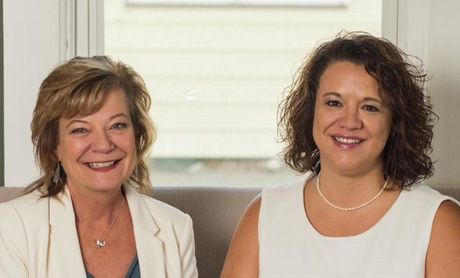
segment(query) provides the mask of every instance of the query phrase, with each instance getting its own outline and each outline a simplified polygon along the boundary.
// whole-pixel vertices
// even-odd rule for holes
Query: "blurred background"
[[[130,64],[143,76],[152,95],[153,103],[151,114],[156,124],[158,137],[152,152],[151,166],[153,183],[158,186],[183,185],[228,186],[266,186],[289,183],[302,177],[285,167],[279,154],[283,146],[278,141],[276,115],[282,92],[290,85],[296,72],[315,45],[332,38],[342,30],[361,30],[379,36],[382,28],[382,0],[286,0],[282,1],[270,0],[227,1],[211,0],[106,0],[104,8],[105,53]]]
[[[156,186],[181,185],[225,186],[267,186],[288,183],[301,178],[286,168],[278,155],[283,146],[277,142],[276,113],[282,92],[290,85],[297,70],[316,44],[332,38],[341,30],[360,30],[386,37],[408,53],[420,57],[429,76],[426,91],[439,118],[434,124],[433,152],[431,156],[435,162],[435,175],[425,182],[433,186],[460,187],[460,130],[458,105],[460,101],[460,62],[457,49],[460,44],[460,26],[457,14],[460,9],[460,1],[449,0],[234,0],[4,0],[0,2],[1,13],[0,60],[2,74],[0,78],[0,186],[23,186],[40,176],[35,164],[30,136],[30,123],[38,89],[44,77],[57,65],[77,55],[82,56],[109,54],[130,64],[144,76],[153,97],[152,116],[157,126],[158,138],[151,155],[152,178]]]

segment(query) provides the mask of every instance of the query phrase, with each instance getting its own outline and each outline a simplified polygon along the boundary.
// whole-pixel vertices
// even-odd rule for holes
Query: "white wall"
[[[430,184],[456,187],[460,187],[460,77],[460,55],[458,51],[460,44],[460,22],[458,14],[460,10],[460,2],[456,0],[451,0],[437,1],[430,1],[427,29],[427,67],[430,79],[427,89],[427,93],[431,96],[435,111],[441,119],[435,124],[434,149],[433,158],[437,160],[435,167],[435,175],[429,182]]]
[[[62,61],[72,58],[76,55],[87,56],[102,54],[104,50],[103,21],[103,0],[5,0],[3,4],[4,52],[4,118],[5,180],[5,186],[23,186],[28,184],[38,177],[39,173],[35,163],[31,139],[30,124],[33,110],[41,81],[47,76],[50,71]]]
[[[59,0],[21,0],[3,0],[4,22],[4,122],[5,177],[5,185],[10,186],[23,186],[31,182],[38,174],[34,161],[33,150],[30,138],[30,122],[39,86],[42,80],[47,74],[59,61],[60,54],[59,41]]]
[[[460,102],[460,57],[457,50],[460,44],[460,22],[457,14],[460,9],[460,2],[456,0],[445,0],[441,1],[433,0],[387,0],[386,4],[388,11],[392,9],[397,12],[397,19],[396,31],[392,27],[382,33],[385,35],[389,34],[391,39],[397,42],[400,47],[408,53],[421,58],[424,63],[424,67],[428,73],[428,80],[426,90],[427,95],[431,97],[434,110],[439,116],[439,120],[434,123],[433,152],[431,156],[435,162],[435,175],[426,183],[435,186],[460,187],[460,177],[459,173],[460,167],[460,109],[458,109]]]

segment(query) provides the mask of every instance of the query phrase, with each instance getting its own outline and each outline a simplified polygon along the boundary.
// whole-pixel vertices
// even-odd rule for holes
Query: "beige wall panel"
[[[258,158],[275,157],[281,149],[281,144],[277,143],[274,137],[269,137],[266,133],[252,132],[250,137],[246,132],[236,132],[235,131],[222,133],[205,133],[201,132],[189,133],[177,132],[159,133],[157,140],[152,152],[153,157],[184,158],[184,157],[202,158]],[[246,148],[245,152],[241,152],[242,145]],[[209,152],[202,152],[203,147]]]
[[[106,32],[110,39],[108,43],[112,51],[143,51],[176,52],[180,51],[195,52],[205,51],[220,52],[243,52],[260,51],[264,53],[277,53],[287,50],[304,52],[306,47],[314,45],[321,39],[327,39],[332,37],[339,31],[343,29],[369,29],[370,25],[363,22],[349,22],[345,23],[340,22],[325,22],[321,24],[317,22],[311,22],[299,23],[295,25],[271,24],[254,26],[234,25],[220,26],[216,25],[192,26],[185,24],[181,25],[161,26],[150,24],[131,22],[118,24]]]
[[[303,59],[294,57],[288,54],[278,53],[274,54],[254,53],[182,53],[171,53],[133,52],[122,52],[118,57],[128,61],[137,70],[147,77],[156,76],[160,77],[165,76],[176,76],[187,75],[199,77],[208,77],[209,81],[216,77],[235,76],[240,76],[247,79],[253,76],[263,76],[268,78],[275,77],[283,77],[292,73],[293,61],[298,60],[299,62]]]
[[[214,105],[221,102],[230,105],[258,105],[273,104],[281,94],[285,87],[289,85],[291,79],[286,77],[261,77],[257,78],[253,77],[249,79],[237,78],[230,76],[226,78],[214,78],[210,80],[203,80],[191,78],[190,76],[171,76],[171,78],[151,79],[146,80],[147,84],[150,89],[152,94],[154,107],[160,104],[166,104],[171,105],[176,104],[180,105],[201,104],[205,104]],[[177,80],[177,82],[171,82],[172,79]]]
[[[160,132],[178,131],[191,132],[197,131],[204,132],[215,132],[217,133],[228,130],[235,131],[241,131],[249,133],[253,131],[258,132],[264,131],[269,132],[275,131],[273,123],[276,121],[276,110],[270,108],[272,106],[264,105],[259,106],[253,105],[225,106],[219,107],[208,105],[199,105],[185,106],[181,105],[169,106],[162,105],[151,112],[153,118],[156,119],[158,128]],[[169,116],[173,113],[174,117]]]

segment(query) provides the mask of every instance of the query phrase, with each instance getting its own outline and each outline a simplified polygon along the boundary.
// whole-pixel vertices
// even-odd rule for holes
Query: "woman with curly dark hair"
[[[334,40],[321,44],[313,53],[299,72],[297,78],[281,104],[279,127],[282,140],[286,145],[284,152],[285,162],[293,169],[301,173],[310,173],[306,179],[293,185],[267,189],[250,204],[237,229],[230,247],[222,277],[460,277],[460,207],[457,201],[441,194],[421,183],[433,173],[433,163],[430,158],[434,114],[423,90],[426,73],[409,61],[408,56],[390,42],[365,33],[347,33],[338,35]]]

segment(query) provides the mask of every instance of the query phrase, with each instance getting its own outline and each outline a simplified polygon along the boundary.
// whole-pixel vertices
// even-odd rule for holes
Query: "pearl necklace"
[[[331,207],[338,210],[348,212],[357,210],[361,209],[365,207],[374,201],[382,194],[386,187],[389,181],[388,177],[384,184],[378,193],[373,197],[369,200],[359,205],[347,208],[335,205],[330,202],[323,194],[320,189],[319,183],[320,177],[320,172],[317,176],[316,185],[317,190],[321,198]]]
[[[86,226],[88,230],[91,234],[96,240],[95,242],[97,247],[100,248],[102,248],[106,246],[106,239],[108,236],[120,214],[120,211],[124,204],[124,200],[122,200],[122,202],[120,206],[118,207],[116,216],[114,218],[110,224],[108,228],[101,238],[98,238],[95,234],[94,230],[88,225],[86,221],[85,221],[81,218],[77,216],[77,219]]]

